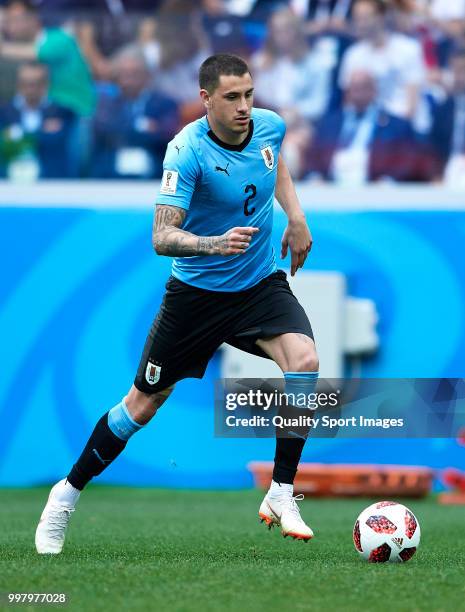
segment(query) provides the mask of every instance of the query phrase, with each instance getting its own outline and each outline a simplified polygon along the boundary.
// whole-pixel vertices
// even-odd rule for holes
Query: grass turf
[[[64,552],[58,557],[36,555],[33,543],[35,527],[49,489],[0,490],[0,591],[5,605],[5,592],[67,593],[67,610],[159,610],[163,611],[230,610],[250,611],[327,610],[465,610],[465,508],[439,506],[434,499],[406,501],[420,521],[422,530],[421,548],[407,564],[369,564],[360,560],[352,544],[352,527],[357,514],[373,500],[310,500],[301,503],[302,513],[316,531],[316,538],[307,544],[283,538],[277,530],[269,531],[258,522],[257,512],[261,494],[256,491],[224,492],[203,492],[97,487],[86,490],[72,519]],[[44,604],[29,609],[44,609]]]

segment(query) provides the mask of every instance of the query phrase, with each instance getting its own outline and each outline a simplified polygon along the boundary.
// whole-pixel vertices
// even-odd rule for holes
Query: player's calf
[[[172,391],[172,387],[166,389],[152,395],[145,394],[133,386],[126,397],[119,403],[101,417],[90,437],[81,455],[69,473],[68,480],[76,489],[81,490],[91,479],[104,471],[117,457],[124,449],[129,439],[145,425],[153,417]]]

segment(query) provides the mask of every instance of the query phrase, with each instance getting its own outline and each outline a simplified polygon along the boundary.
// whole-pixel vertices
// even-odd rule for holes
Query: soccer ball
[[[373,504],[364,510],[356,520],[353,531],[353,540],[356,549],[365,560],[375,563],[390,562],[404,562],[409,560],[415,553],[420,541],[420,525],[413,513],[404,505],[390,501],[382,501]]]

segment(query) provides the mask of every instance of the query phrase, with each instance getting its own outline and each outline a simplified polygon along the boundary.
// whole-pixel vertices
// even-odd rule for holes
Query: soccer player
[[[303,265],[313,243],[289,173],[279,151],[286,129],[283,120],[273,112],[253,107],[253,82],[247,64],[237,56],[219,54],[206,59],[199,71],[200,95],[207,112],[206,116],[186,126],[168,145],[153,226],[153,245],[157,254],[175,257],[161,306],[148,335],[134,383],[125,397],[98,421],[82,453],[67,476],[53,487],[36,531],[36,548],[39,553],[61,553],[66,527],[82,490],[91,479],[101,473],[124,449],[130,437],[146,425],[169,396],[175,383],[186,377],[202,377],[213,353],[224,341],[249,352],[273,359],[284,373],[286,393],[313,393],[318,375],[318,362],[311,327],[305,312],[291,291],[283,271],[278,270],[271,242],[274,196],[289,218],[282,240],[281,257],[291,250],[291,276]],[[306,436],[277,437],[273,481],[259,509],[259,517],[269,525],[280,525],[283,533],[306,541],[314,535],[301,517],[293,492],[293,483]]]

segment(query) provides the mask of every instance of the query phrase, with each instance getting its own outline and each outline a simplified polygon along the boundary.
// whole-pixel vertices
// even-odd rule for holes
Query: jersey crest
[[[271,145],[263,145],[260,150],[265,164],[268,169],[272,170],[274,167],[274,154]]]
[[[151,385],[155,385],[159,381],[160,377],[161,370],[161,366],[155,364],[150,361],[148,361],[145,374],[146,381]]]

